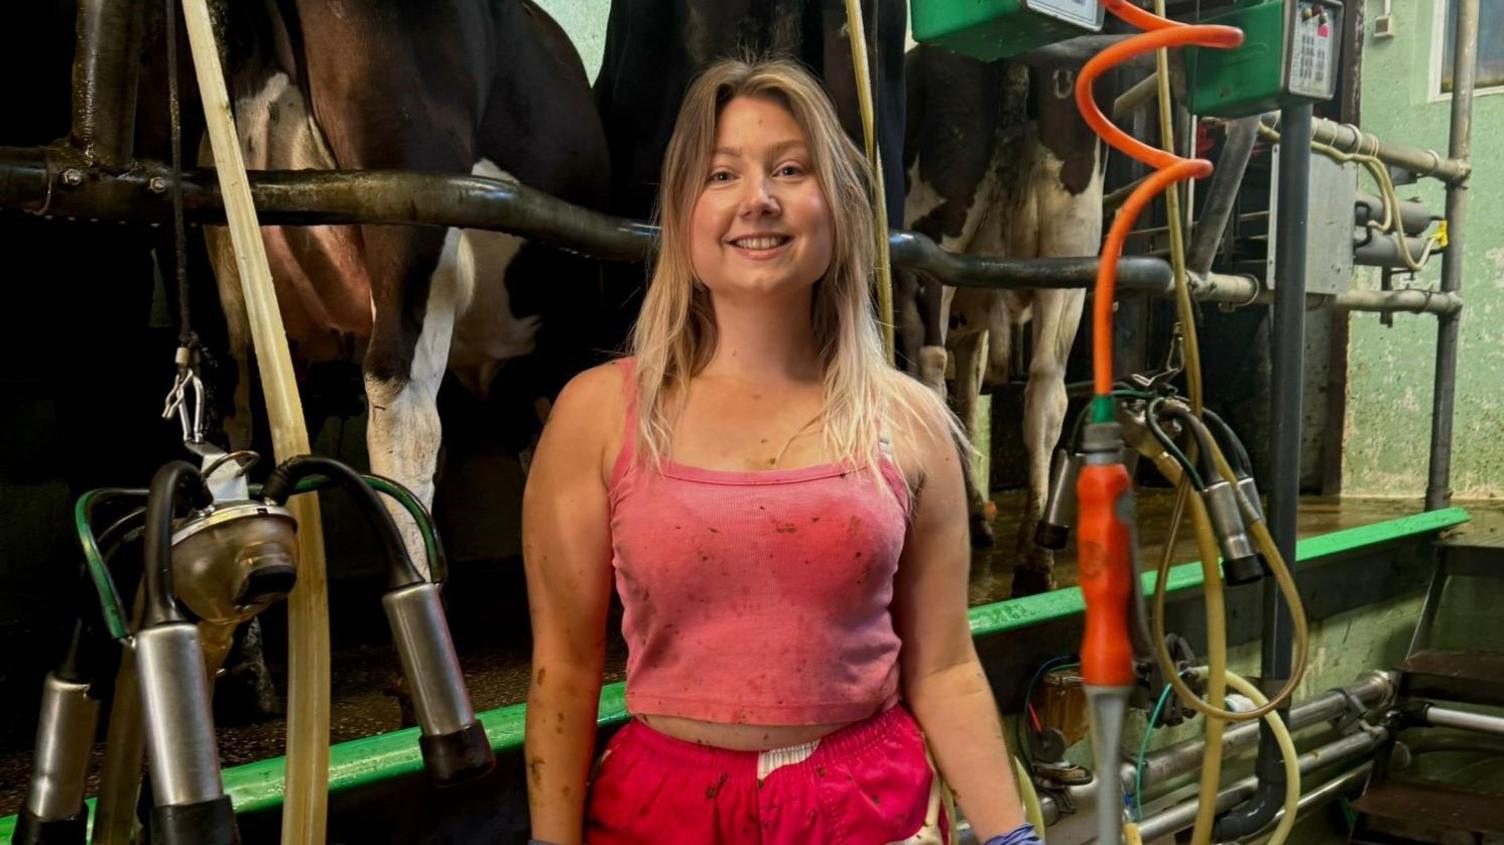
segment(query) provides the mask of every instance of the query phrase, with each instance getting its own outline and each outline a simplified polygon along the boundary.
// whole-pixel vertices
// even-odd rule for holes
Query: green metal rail
[[[331,747],[329,789],[334,794],[421,771],[422,767],[416,727],[337,744]],[[1296,564],[1307,566],[1321,559],[1375,545],[1433,534],[1469,521],[1467,510],[1451,507],[1304,539],[1297,543]],[[969,613],[973,637],[989,636],[1080,614],[1085,607],[1080,589],[1073,587],[1047,593],[975,607]],[[222,780],[238,814],[276,809],[283,801],[284,757],[276,757],[226,769]],[[522,747],[526,705],[519,703],[479,713],[494,749],[500,754]],[[602,688],[597,724],[603,727],[626,720],[623,684],[615,683]],[[1204,582],[1199,561],[1172,567],[1167,590],[1172,593],[1197,588]],[[0,841],[9,842],[15,825],[15,816],[0,818]],[[1151,572],[1144,574],[1142,584],[1145,594],[1153,591],[1156,574]],[[94,801],[89,799],[92,822]]]

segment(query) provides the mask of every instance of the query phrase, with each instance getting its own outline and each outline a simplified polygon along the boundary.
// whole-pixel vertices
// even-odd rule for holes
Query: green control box
[[[1300,0],[1287,6],[1282,0],[1260,0],[1206,19],[1203,23],[1233,26],[1244,30],[1245,42],[1237,49],[1189,48],[1186,52],[1189,112],[1199,115],[1235,118],[1276,110],[1285,105],[1305,101],[1325,100],[1334,97],[1339,66],[1342,5],[1338,0]]]
[[[1105,8],[1096,0],[911,0],[912,37],[918,42],[935,45],[984,61],[1003,59],[1043,46],[1101,30]]]

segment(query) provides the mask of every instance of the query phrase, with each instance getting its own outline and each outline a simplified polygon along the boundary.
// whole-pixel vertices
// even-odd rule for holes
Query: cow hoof
[[[225,671],[214,683],[214,713],[216,723],[228,726],[257,724],[286,715],[273,680],[264,665],[259,667],[241,665]]]
[[[995,545],[995,533],[990,522],[985,513],[973,513],[970,519],[970,532],[971,542],[974,549],[989,549]]]
[[[943,397],[945,393],[945,382],[948,359],[948,354],[946,348],[942,346],[926,346],[920,349],[918,364],[918,380],[935,390]]]
[[[385,692],[395,700],[399,709],[400,728],[407,728],[419,725],[411,692],[406,676],[398,672],[390,676]]]
[[[1011,590],[1011,598],[1017,598],[1051,591],[1056,588],[1050,571],[1025,568],[1017,568],[1014,572]]]

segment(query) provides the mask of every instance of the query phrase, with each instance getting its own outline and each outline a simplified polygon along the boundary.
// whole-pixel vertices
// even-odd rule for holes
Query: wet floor
[[[484,625],[467,625],[468,618],[486,615],[473,601],[450,591],[450,616],[457,629],[461,658],[475,710],[482,711],[524,700],[529,676],[525,612],[497,614],[511,619],[488,619]],[[333,662],[332,741],[340,742],[402,728],[403,715],[392,690],[396,677],[394,656],[387,646],[363,646],[337,649]],[[1015,539],[1023,505],[1022,495],[1006,494],[998,497],[997,547],[975,555],[970,599],[974,606],[1007,598],[1015,555]],[[1418,499],[1306,499],[1300,508],[1299,533],[1304,537],[1360,526],[1419,512],[1423,507]],[[282,754],[286,721],[279,718],[251,724],[220,728],[220,754],[227,767]],[[1172,502],[1169,492],[1151,491],[1139,497],[1140,532],[1146,566],[1162,553]],[[16,812],[23,798],[30,769],[30,748],[0,749],[0,816]],[[1497,537],[1504,535],[1504,500],[1463,503],[1473,515],[1473,522],[1462,530]],[[620,681],[624,675],[625,650],[618,638],[613,638],[607,655],[606,682]],[[1059,586],[1071,586],[1076,580],[1074,549],[1069,547],[1056,561],[1055,576]],[[1175,544],[1176,563],[1197,559],[1189,528],[1182,528]],[[89,793],[97,789],[98,762],[96,758]]]

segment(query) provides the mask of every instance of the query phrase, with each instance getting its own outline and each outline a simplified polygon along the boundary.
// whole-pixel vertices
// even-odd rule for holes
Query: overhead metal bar
[[[584,209],[508,179],[400,171],[301,171],[250,172],[251,187],[260,219],[264,225],[407,224],[448,226],[503,231],[607,260],[644,261],[649,257],[658,231],[654,225]],[[107,221],[165,222],[170,219],[169,173],[159,166],[142,164],[120,173],[89,167],[67,148],[0,148],[0,205],[58,216]],[[897,266],[922,272],[950,285],[1007,289],[1086,288],[1095,280],[1098,258],[1011,259],[951,254],[922,234],[895,229],[890,236],[891,257]],[[223,224],[223,204],[212,171],[191,171],[183,174],[184,214],[195,223]],[[1165,289],[1171,280],[1168,264],[1154,257],[1127,257],[1119,263],[1119,284],[1128,289]]]

